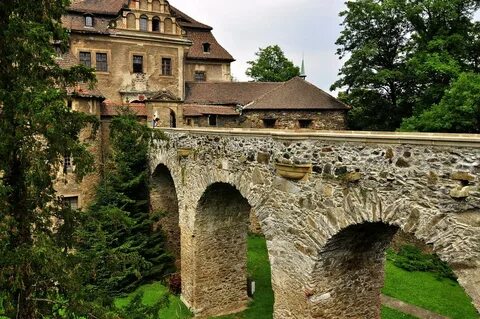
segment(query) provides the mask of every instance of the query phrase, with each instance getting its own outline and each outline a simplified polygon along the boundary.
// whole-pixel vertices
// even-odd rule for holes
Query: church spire
[[[305,70],[304,56],[302,56],[302,61],[300,73],[300,77],[305,80],[307,76]]]

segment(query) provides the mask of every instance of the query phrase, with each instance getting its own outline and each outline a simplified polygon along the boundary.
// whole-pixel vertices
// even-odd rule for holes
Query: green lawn
[[[387,295],[403,301],[443,315],[453,319],[476,319],[480,318],[478,314],[473,306],[469,297],[457,282],[447,279],[438,279],[434,274],[426,272],[409,272],[395,266],[391,262],[387,261],[386,268],[386,278],[383,293]]]
[[[416,319],[416,317],[406,314],[390,308],[386,307],[382,307],[382,310],[381,315],[382,319]]]
[[[162,296],[168,293],[168,289],[164,286],[159,283],[155,283],[143,286],[133,293],[128,297],[120,298],[115,301],[115,305],[118,307],[126,306],[133,295],[139,292],[143,292],[144,293],[142,301],[145,305],[152,305]],[[191,318],[192,314],[184,304],[180,300],[178,296],[170,295],[169,299],[169,303],[168,307],[160,311],[159,318],[164,319],[182,319]]]
[[[220,317],[216,317],[219,319],[268,319],[273,318],[273,306],[274,300],[271,285],[271,275],[265,238],[257,236],[249,236],[248,241],[248,271],[249,275],[256,283],[256,291],[253,300],[246,311],[240,314]]]

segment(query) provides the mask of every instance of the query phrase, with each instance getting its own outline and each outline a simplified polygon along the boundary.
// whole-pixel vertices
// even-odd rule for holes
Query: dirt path
[[[393,298],[388,296],[382,295],[381,300],[383,305],[397,310],[410,315],[417,317],[421,319],[448,319],[450,318],[435,313],[424,309],[404,302]]]

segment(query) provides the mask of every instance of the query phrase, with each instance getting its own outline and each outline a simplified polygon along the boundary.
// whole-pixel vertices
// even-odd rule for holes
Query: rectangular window
[[[105,53],[96,53],[96,70],[100,72],[108,72],[108,61],[107,54]]]
[[[143,73],[143,56],[138,55],[134,55],[133,58],[133,72],[136,73]]]
[[[89,52],[80,52],[79,55],[80,64],[81,64],[87,67],[91,67],[91,53]]]
[[[264,127],[267,128],[275,128],[276,120],[277,119],[263,119]]]
[[[206,81],[206,72],[202,71],[195,71],[194,77],[195,81],[202,82]]]
[[[78,196],[74,196],[70,197],[64,197],[63,199],[63,203],[65,207],[68,207],[72,209],[73,210],[78,210],[79,208],[79,200]]]
[[[162,75],[172,75],[172,60],[169,58],[162,58]]]
[[[208,118],[208,122],[209,126],[217,126],[217,115],[209,115]]]
[[[299,127],[304,129],[306,128],[310,128],[311,124],[312,124],[312,120],[299,120]]]

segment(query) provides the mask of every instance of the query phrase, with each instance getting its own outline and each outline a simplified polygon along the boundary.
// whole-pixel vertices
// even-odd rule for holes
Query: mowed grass
[[[123,307],[127,305],[136,293],[143,292],[142,304],[147,305],[153,305],[157,301],[163,296],[168,293],[168,289],[160,283],[153,283],[141,287],[127,297],[121,298],[116,299],[115,304],[118,307]],[[167,307],[163,309],[159,312],[159,319],[182,319],[191,318],[192,314],[184,304],[183,304],[178,296],[170,295],[169,298],[169,303]]]
[[[437,313],[453,319],[479,319],[480,317],[471,302],[470,298],[459,284],[455,281],[448,279],[440,279],[434,274],[427,272],[409,272],[397,267],[391,262],[387,260],[386,267],[386,273],[385,286],[383,290],[384,294],[403,301]]]
[[[386,307],[382,307],[381,312],[381,318],[384,319],[416,319],[416,317],[397,311],[397,310]]]
[[[250,304],[248,309],[242,313],[228,316],[216,317],[220,319],[269,319],[273,318],[273,310],[274,298],[271,283],[271,274],[266,243],[266,241],[263,237],[252,235],[248,237],[248,260],[247,267],[249,276],[256,284],[256,291]]]

